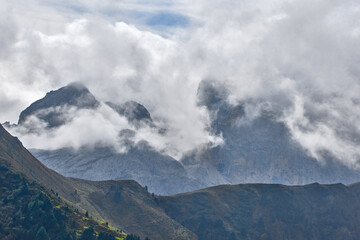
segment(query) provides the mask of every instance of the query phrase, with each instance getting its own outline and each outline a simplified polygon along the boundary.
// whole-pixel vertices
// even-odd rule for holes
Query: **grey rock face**
[[[228,183],[232,184],[245,183],[275,183],[295,185],[317,182],[322,183],[352,183],[360,180],[360,171],[350,169],[334,159],[330,156],[324,156],[324,162],[322,163],[308,155],[305,149],[292,139],[290,132],[284,123],[278,121],[273,113],[264,111],[257,117],[249,120],[242,105],[231,105],[224,100],[220,91],[209,83],[202,83],[203,89],[199,88],[200,103],[208,108],[212,117],[211,131],[217,134],[221,133],[225,141],[224,145],[189,154],[181,160],[183,164],[191,176],[195,176],[212,185]]]
[[[65,123],[66,120],[64,118],[61,111],[57,111],[57,107],[67,106],[71,106],[80,109],[94,109],[98,107],[100,103],[96,99],[85,86],[79,83],[73,83],[66,86],[55,91],[51,91],[47,93],[45,97],[35,102],[23,111],[21,112],[18,123],[20,125],[24,123],[30,115],[36,115],[40,119],[47,123],[50,128],[59,126]]]
[[[129,121],[134,121],[134,120],[138,121],[145,120],[152,122],[152,120],[150,114],[146,108],[142,105],[134,101],[128,101],[121,105],[110,102],[105,103],[121,115],[125,116]]]
[[[183,166],[176,160],[168,156],[158,153],[150,148],[145,142],[132,148],[126,153],[116,153],[113,149],[105,147],[91,149],[87,148],[83,148],[77,151],[70,149],[62,149],[51,151],[31,149],[31,153],[43,162],[48,167],[66,176],[91,180],[126,180],[130,179],[138,181],[143,186],[148,186],[149,191],[158,194],[165,195],[174,194],[183,191],[188,191],[199,188],[204,187],[203,185],[189,178]]]
[[[116,104],[112,102],[107,102],[105,103],[120,115],[125,117],[128,121],[138,128],[144,125],[149,125],[147,126],[155,127],[152,120],[151,116],[147,109],[142,105],[134,101],[128,101],[122,104]]]
[[[301,184],[306,184],[315,182],[326,183],[351,183],[359,181],[360,175],[358,171],[350,169],[328,156],[325,163],[321,163],[315,159],[308,156],[305,150],[297,143],[292,140],[288,130],[285,125],[265,116],[261,116],[248,123],[241,125],[233,125],[231,121],[227,124],[223,122],[217,124],[225,140],[225,145],[205,150],[204,152],[195,154],[187,155],[182,161],[191,176],[199,176],[203,179],[209,178],[214,179],[214,175],[222,176],[217,184],[229,183],[233,184],[240,183],[262,183]],[[212,169],[212,173],[208,173],[208,169]]]

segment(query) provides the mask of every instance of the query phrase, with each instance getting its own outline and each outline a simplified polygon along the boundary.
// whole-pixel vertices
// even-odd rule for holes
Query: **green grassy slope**
[[[198,235],[200,240],[219,238],[224,240],[245,239],[287,239],[291,240],[322,239],[358,239],[360,235],[360,199],[357,191],[351,187],[340,184],[328,185],[313,184],[304,186],[295,186],[291,187],[280,185],[254,184],[246,184],[244,185],[227,185],[214,187],[193,192],[160,198],[160,205],[165,209],[166,213]]]
[[[16,195],[22,192],[21,187],[25,178],[29,186],[32,181],[39,183],[36,188],[48,193],[44,194],[54,200],[51,208],[54,215],[59,204],[62,212],[66,214],[66,206],[83,212],[87,210],[92,218],[101,221],[106,222],[129,233],[135,233],[143,238],[147,236],[154,240],[184,239],[199,240],[219,239],[224,240],[253,239],[300,240],[330,240],[334,239],[351,240],[359,240],[360,232],[360,184],[355,184],[347,186],[341,184],[325,185],[314,184],[302,186],[290,186],[263,184],[224,185],[172,196],[153,196],[137,183],[133,181],[108,181],[96,182],[77,179],[66,178],[46,168],[25,149],[18,140],[7,133],[4,129],[0,126],[0,158],[7,168],[19,175],[26,176],[18,178],[19,184],[10,191],[2,187],[11,179],[18,179],[16,176],[1,178],[1,193]],[[7,208],[0,204],[1,218],[0,237],[5,236],[6,231],[15,231],[10,234],[16,234],[16,229],[22,226],[16,218],[17,225],[12,223],[11,216],[22,208],[23,203],[35,201],[39,196],[35,194],[22,199],[11,197],[6,201],[14,199],[21,201],[15,205],[18,209]],[[72,236],[74,231],[79,233],[92,220],[85,218],[79,213],[72,211],[76,221],[86,221],[73,229],[71,223],[67,223],[60,229]],[[57,192],[60,198],[54,198],[50,190]],[[40,229],[38,224],[32,233],[37,233]],[[47,229],[48,234],[59,230]]]
[[[49,190],[35,182],[31,182],[24,176],[11,169],[10,164],[2,159],[0,159],[0,235],[0,239],[28,239],[26,240],[36,239],[69,240],[80,239],[84,230],[91,227],[94,229],[96,234],[103,233],[111,235],[115,238],[122,239],[127,236],[119,232],[112,231],[106,224],[101,224],[87,217],[62,201],[55,192]]]
[[[48,189],[53,189],[64,202],[78,209],[82,212],[88,211],[91,216],[98,221],[107,222],[111,225],[128,233],[135,233],[143,238],[148,237],[152,239],[162,240],[173,239],[185,240],[190,239],[197,239],[196,235],[166,215],[162,209],[157,205],[153,197],[135,181],[105,181],[97,182],[63,177],[63,176],[49,169],[42,164],[27,151],[18,139],[12,136],[0,125],[0,157],[8,163],[17,172],[25,175],[30,181],[34,181],[44,186]]]

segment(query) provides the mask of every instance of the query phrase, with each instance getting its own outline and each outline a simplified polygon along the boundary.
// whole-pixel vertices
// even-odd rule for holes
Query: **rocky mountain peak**
[[[226,101],[228,95],[228,91],[226,87],[215,81],[206,79],[202,81],[199,84],[197,92],[198,101],[198,105],[207,107],[209,111],[217,110],[218,107]]]
[[[68,85],[57,90],[48,92],[44,98],[40,99],[33,103],[21,113],[19,119],[18,124],[22,124],[26,121],[29,116],[36,115],[40,119],[48,123],[48,127],[55,127],[59,126],[63,124],[63,119],[61,119],[61,114],[56,111],[56,107],[71,106],[75,107],[79,109],[93,109],[97,108],[100,104],[98,101],[84,85],[78,82],[75,82]]]
[[[152,122],[152,119],[150,114],[148,110],[142,105],[141,104],[134,101],[128,101],[122,104],[116,104],[112,102],[106,102],[106,104],[114,110],[121,115],[126,117],[127,118],[129,122],[136,122],[143,121]]]

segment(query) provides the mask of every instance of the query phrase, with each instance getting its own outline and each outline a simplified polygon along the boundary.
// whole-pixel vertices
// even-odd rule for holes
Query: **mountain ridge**
[[[93,109],[97,108],[100,104],[96,99],[84,85],[78,82],[75,82],[68,85],[57,90],[48,92],[45,97],[36,101],[23,111],[20,114],[18,122],[19,125],[24,124],[30,116],[35,115],[41,120],[47,123],[49,128],[57,127],[62,125],[66,123],[66,121],[62,115],[62,112],[57,109],[50,109],[53,108],[67,106],[75,107],[79,109]]]
[[[43,185],[49,189],[56,191],[63,200],[73,206],[80,209],[84,212],[87,211],[96,219],[104,221],[105,219],[114,226],[129,233],[135,233],[144,238],[148,236],[153,239],[197,239],[194,234],[167,216],[156,204],[153,196],[136,182],[132,180],[116,181],[102,181],[100,182],[90,181],[74,178],[67,178],[48,168],[35,158],[24,148],[22,144],[17,138],[12,136],[0,125],[0,157],[12,165],[11,166],[19,172],[27,176],[30,180],[35,181]],[[167,223],[167,225],[158,225],[153,219]],[[132,206],[130,211],[127,207],[124,209],[120,206]],[[152,204],[144,204],[145,201]],[[140,229],[139,224],[142,226]],[[130,224],[125,223],[130,222]]]
[[[56,191],[60,190],[59,197],[73,206],[87,211],[96,219],[108,220],[110,224],[126,231],[136,233],[143,237],[148,236],[152,239],[164,240],[169,239],[206,240],[216,238],[226,240],[259,239],[290,239],[294,240],[323,239],[333,239],[356,240],[360,233],[360,227],[356,224],[360,219],[360,183],[347,186],[341,184],[323,185],[315,183],[303,186],[288,186],[276,184],[253,184],[223,185],[170,196],[157,196],[149,193],[144,188],[134,181],[102,181],[98,182],[64,177],[45,167],[24,148],[19,140],[8,133],[0,125],[0,158],[28,177]],[[63,184],[69,184],[71,188],[77,190],[70,193],[62,189]]]
[[[285,123],[277,119],[276,114],[268,110],[259,108],[256,114],[250,113],[246,102],[234,104],[230,104],[227,98],[228,94],[227,88],[210,80],[206,80],[199,83],[198,94],[198,106],[207,108],[210,119],[210,125],[207,130],[211,134],[223,137],[224,144],[211,147],[206,147],[188,152],[178,161],[167,155],[151,147],[149,143],[144,141],[134,144],[132,138],[136,135],[136,131],[143,127],[149,128],[162,134],[152,119],[150,112],[140,103],[129,101],[122,104],[106,103],[113,110],[127,119],[134,129],[123,129],[118,134],[121,139],[121,144],[128,150],[124,153],[120,153],[109,147],[87,149],[82,147],[78,152],[68,149],[47,150],[43,149],[29,149],[33,154],[49,167],[68,177],[78,177],[91,180],[128,179],[135,180],[156,194],[167,195],[190,191],[219,184],[255,183],[257,182],[286,184],[291,185],[308,184],[313,182],[328,183],[341,182],[347,184],[360,180],[360,171],[346,166],[332,156],[326,155],[322,163],[308,154],[301,144],[295,141]]]

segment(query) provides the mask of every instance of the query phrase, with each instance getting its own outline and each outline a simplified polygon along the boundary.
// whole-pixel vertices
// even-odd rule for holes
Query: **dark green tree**
[[[94,228],[93,230],[93,227],[88,227],[90,228],[85,229],[82,234],[80,238],[80,240],[96,240]]]
[[[127,235],[126,240],[140,240],[140,237],[136,235],[132,234],[128,234],[130,235]]]
[[[98,237],[97,240],[115,240],[115,236],[114,235],[102,232],[100,232]]]
[[[48,240],[50,239],[48,235],[44,226],[41,226],[38,231],[36,235],[36,240]]]

